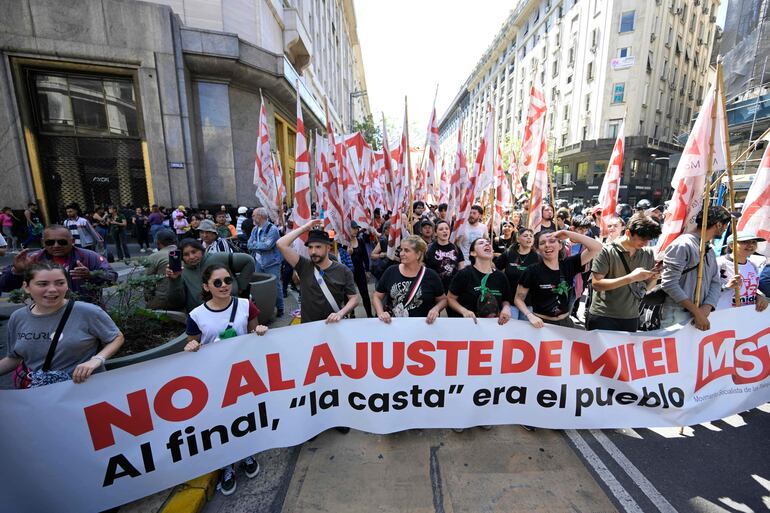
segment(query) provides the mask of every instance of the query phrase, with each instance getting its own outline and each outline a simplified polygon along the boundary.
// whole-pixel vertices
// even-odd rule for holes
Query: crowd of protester
[[[607,234],[600,235],[598,209],[563,203],[542,206],[542,224],[536,232],[527,227],[529,204],[525,201],[493,223],[481,205],[473,205],[462,233],[452,239],[453,220],[447,217],[447,205],[412,204],[409,235],[405,233],[396,251],[388,251],[389,213],[375,210],[367,226],[351,223],[351,241],[346,245],[335,243],[318,218],[292,227],[287,212],[276,218],[264,207],[196,211],[180,204],[174,211],[155,205],[148,208],[98,208],[84,216],[77,205],[68,205],[61,223],[43,227],[34,203],[20,216],[5,208],[0,215],[0,250],[11,250],[14,262],[0,273],[0,291],[22,289],[29,295],[30,304],[11,315],[8,354],[0,362],[0,374],[13,372],[17,387],[37,386],[64,379],[81,382],[104,369],[104,362],[120,349],[124,337],[109,317],[96,306],[100,289],[117,281],[112,249],[119,260],[130,259],[128,240],[138,243],[146,274],[160,277],[160,282],[144,296],[148,308],[178,310],[188,313],[186,351],[198,351],[202,346],[247,333],[264,334],[268,328],[258,323],[259,311],[249,298],[249,284],[255,271],[275,277],[276,291],[275,316],[283,316],[290,287],[298,292],[299,321],[336,323],[353,316],[360,302],[365,316],[396,324],[399,317],[417,317],[432,325],[441,315],[468,319],[495,318],[500,325],[522,320],[539,329],[547,324],[592,330],[597,329],[631,332],[693,323],[700,330],[710,329],[709,315],[715,310],[734,307],[738,290],[740,305],[766,310],[770,291],[770,269],[764,256],[756,254],[761,237],[744,231],[729,236],[722,257],[708,246],[703,266],[701,286],[697,286],[701,233],[680,235],[657,260],[653,247],[661,233],[664,209],[643,201],[634,209],[624,205],[606,224]],[[706,241],[722,239],[732,216],[724,207],[708,207]],[[223,494],[233,493],[236,484],[233,464],[223,469],[220,485]],[[249,478],[259,473],[259,463],[253,455],[242,462]],[[50,340],[49,345],[35,343],[36,337]],[[730,251],[733,236],[737,242],[737,253]],[[13,227],[25,223],[24,234]]]

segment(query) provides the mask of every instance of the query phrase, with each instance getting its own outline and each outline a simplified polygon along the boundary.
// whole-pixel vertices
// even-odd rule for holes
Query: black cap
[[[331,245],[332,241],[329,236],[325,231],[317,229],[313,229],[308,232],[308,236],[305,246],[307,246],[311,243],[323,243]]]

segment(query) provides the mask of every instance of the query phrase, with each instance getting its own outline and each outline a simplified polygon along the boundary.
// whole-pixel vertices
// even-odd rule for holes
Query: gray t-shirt
[[[77,300],[67,321],[55,351],[50,370],[60,370],[71,374],[76,366],[87,361],[100,351],[102,347],[116,338],[120,331],[107,313],[98,306]],[[15,358],[21,358],[30,370],[40,370],[45,361],[53,335],[64,312],[65,306],[53,313],[44,315],[34,315],[29,306],[15,311],[11,316],[8,325],[8,355]]]
[[[329,303],[316,279],[314,271],[314,264],[306,257],[300,256],[299,260],[294,269],[299,277],[302,297],[301,312],[301,322],[305,323],[315,321],[324,320],[334,311]],[[352,273],[348,267],[337,262],[332,261],[331,265],[326,269],[321,271],[323,279],[327,285],[339,308],[344,306],[349,296],[358,294]]]

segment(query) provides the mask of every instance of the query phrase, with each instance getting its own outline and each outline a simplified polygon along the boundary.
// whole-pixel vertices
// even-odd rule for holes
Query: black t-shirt
[[[569,302],[570,293],[573,286],[573,279],[582,269],[580,254],[564,258],[559,263],[559,270],[553,270],[549,268],[542,262],[532,265],[526,269],[520,279],[519,284],[529,289],[529,296],[534,313],[553,317],[557,317],[568,312],[570,307]]]
[[[439,276],[443,284],[445,292],[449,290],[449,285],[453,277],[458,271],[459,264],[464,261],[464,256],[462,252],[456,245],[451,242],[445,245],[441,245],[436,241],[428,247],[425,258],[425,266],[435,271]]]
[[[503,272],[508,280],[511,290],[514,295],[523,273],[530,266],[539,263],[541,260],[538,254],[533,250],[524,255],[519,254],[515,248],[511,248],[500,255],[495,261],[496,267]]]
[[[436,298],[445,295],[443,285],[438,275],[431,269],[426,268],[422,281],[412,300],[406,307],[409,317],[426,317],[428,313],[436,304]],[[397,305],[406,303],[413,284],[417,277],[406,277],[401,274],[398,264],[387,268],[377,283],[376,288],[377,292],[385,294],[385,301],[391,308]]]
[[[549,226],[545,226],[545,221],[544,219],[543,223],[540,228],[540,232],[545,233],[558,231],[558,227],[557,227],[555,222],[552,218],[551,220],[549,220],[550,224]]]
[[[457,296],[457,301],[465,308],[473,312],[478,316],[498,317],[503,301],[511,301],[511,292],[507,280],[502,272],[495,270],[490,274],[486,282],[487,293],[484,294],[487,300],[489,293],[497,302],[497,313],[487,312],[487,316],[479,313],[479,305],[485,301],[480,301],[481,293],[481,282],[486,275],[471,265],[464,268],[457,273],[450,284],[449,291]]]
[[[501,237],[496,237],[493,241],[493,249],[494,253],[503,253],[513,242],[515,240],[513,236],[511,238],[505,239]]]

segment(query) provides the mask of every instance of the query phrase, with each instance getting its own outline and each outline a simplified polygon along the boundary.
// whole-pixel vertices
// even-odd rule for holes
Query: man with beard
[[[458,233],[456,243],[464,256],[466,266],[470,264],[470,249],[471,243],[477,239],[485,236],[488,228],[482,221],[484,210],[482,206],[478,205],[472,205],[468,218],[468,224],[464,227],[464,232]]]
[[[288,264],[292,266],[299,277],[302,298],[301,311],[301,323],[324,320],[328,323],[337,322],[354,310],[359,300],[353,274],[346,266],[330,259],[329,254],[332,242],[327,233],[314,227],[321,225],[321,220],[314,219],[278,239],[276,245]],[[308,234],[305,244],[310,258],[299,255],[291,244],[304,233]]]

